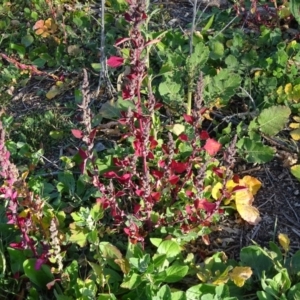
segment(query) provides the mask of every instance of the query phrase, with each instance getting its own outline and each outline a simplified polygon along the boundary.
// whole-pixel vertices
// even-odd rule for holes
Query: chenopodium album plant
[[[142,97],[141,88],[145,88],[144,81],[147,74],[146,55],[146,48],[150,45],[154,45],[158,40],[145,40],[141,27],[147,18],[146,9],[146,1],[138,0],[128,0],[129,6],[125,18],[130,25],[129,37],[119,39],[114,46],[129,45],[129,57],[126,61],[123,57],[113,56],[108,59],[108,65],[113,68],[122,66],[126,63],[127,70],[124,80],[122,95],[123,101],[132,101],[136,107],[123,113],[119,122],[124,131],[123,140],[130,142],[130,150],[123,156],[117,156],[113,158],[114,170],[104,173],[102,179],[97,174],[97,158],[93,151],[93,142],[96,130],[91,128],[91,115],[88,107],[89,97],[85,87],[83,91],[83,103],[81,107],[84,113],[83,120],[86,130],[72,130],[74,136],[83,140],[87,145],[87,149],[80,149],[79,153],[82,159],[81,170],[88,173],[92,178],[92,182],[99,190],[101,195],[96,201],[109,211],[116,225],[124,225],[124,231],[132,243],[144,242],[145,235],[158,229],[170,234],[179,235],[192,231],[209,243],[207,235],[211,223],[217,221],[219,217],[224,211],[222,207],[226,199],[227,204],[237,208],[245,220],[252,224],[257,224],[260,220],[258,211],[252,206],[253,196],[260,187],[260,182],[251,177],[239,178],[231,173],[231,169],[234,164],[236,137],[228,148],[224,151],[222,165],[217,158],[221,149],[221,144],[209,136],[208,132],[202,129],[202,114],[206,111],[202,98],[204,86],[202,74],[200,74],[195,95],[193,111],[191,115],[184,115],[184,124],[174,124],[168,127],[168,133],[163,127],[155,129],[153,121],[162,105],[156,101],[149,85],[147,89],[148,93],[147,97]]]

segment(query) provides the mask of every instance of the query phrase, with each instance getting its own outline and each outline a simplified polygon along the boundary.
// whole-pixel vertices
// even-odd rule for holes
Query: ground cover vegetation
[[[91,1],[67,1],[35,0],[31,1],[4,1],[0,9],[0,106],[0,229],[0,299],[56,299],[60,300],[83,299],[176,299],[300,299],[300,251],[291,251],[289,236],[282,232],[265,248],[254,242],[240,250],[240,257],[235,260],[227,258],[230,253],[217,251],[213,256],[199,258],[188,250],[188,245],[199,239],[206,245],[210,245],[210,234],[216,225],[229,218],[255,226],[262,220],[259,211],[252,203],[262,184],[256,177],[236,173],[236,165],[243,161],[250,164],[265,164],[278,155],[276,146],[286,151],[285,163],[295,177],[300,179],[300,165],[298,161],[298,142],[300,138],[300,83],[299,79],[300,45],[299,41],[300,3],[294,0],[280,2],[256,1],[237,1],[218,8],[195,2],[189,3],[193,18],[184,27],[168,25],[172,20],[170,7],[160,3],[137,0],[108,0],[98,4]]]

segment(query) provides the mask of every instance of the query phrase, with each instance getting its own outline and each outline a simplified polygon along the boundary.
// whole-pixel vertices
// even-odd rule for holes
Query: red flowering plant
[[[222,201],[232,197],[231,192],[227,189],[226,184],[234,176],[230,170],[234,163],[235,147],[236,139],[232,140],[232,144],[224,153],[224,159],[222,168],[217,158],[221,150],[221,144],[210,136],[208,132],[202,129],[203,115],[206,111],[203,100],[204,81],[201,74],[198,82],[194,100],[194,108],[191,115],[184,115],[184,124],[172,124],[167,128],[161,127],[159,132],[154,131],[153,115],[157,114],[162,105],[157,101],[149,84],[146,88],[143,82],[147,74],[147,62],[146,48],[159,40],[146,40],[141,28],[148,17],[146,13],[147,6],[145,0],[127,0],[129,7],[124,19],[130,24],[129,37],[119,39],[115,44],[116,47],[129,46],[129,59],[118,56],[111,56],[106,63],[113,68],[120,67],[126,63],[128,70],[125,75],[122,95],[123,101],[133,101],[135,108],[122,113],[122,117],[119,122],[125,130],[123,139],[131,142],[131,153],[113,158],[114,170],[104,173],[102,178],[95,173],[97,169],[90,145],[93,141],[88,137],[93,136],[91,128],[84,134],[73,131],[74,136],[82,139],[86,137],[86,141],[90,150],[81,151],[81,156],[85,162],[89,157],[94,169],[88,171],[93,179],[93,183],[99,190],[102,196],[97,199],[104,209],[109,210],[115,224],[121,226],[132,243],[143,242],[148,233],[162,228],[170,234],[184,234],[191,231],[203,236],[208,243],[207,235],[211,223],[216,221],[223,211],[221,207]],[[213,188],[217,183],[222,183],[217,193],[219,197],[212,197]],[[147,96],[142,96],[141,92],[142,86],[147,89]]]
[[[8,247],[25,252],[28,259],[33,259],[35,269],[39,270],[43,264],[53,263],[57,263],[58,269],[62,269],[62,255],[60,247],[61,241],[57,239],[59,235],[58,228],[59,226],[58,221],[52,209],[46,207],[45,201],[31,191],[27,184],[26,179],[28,171],[20,175],[16,165],[10,161],[10,154],[5,145],[5,131],[2,123],[0,120],[0,178],[2,181],[2,185],[0,189],[0,197],[5,204],[7,224],[14,225],[19,234],[14,242],[10,243]]]

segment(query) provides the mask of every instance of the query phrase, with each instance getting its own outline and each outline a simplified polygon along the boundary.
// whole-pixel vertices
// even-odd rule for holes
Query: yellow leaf
[[[251,277],[252,273],[252,271],[250,267],[235,267],[230,274],[230,277],[233,282],[239,287],[241,287],[244,285],[245,281]]]
[[[300,128],[299,128],[292,130],[290,133],[290,134],[293,139],[293,140],[297,141],[300,140]]]
[[[203,271],[205,272],[199,272],[196,274],[198,278],[200,281],[205,283],[205,281],[206,283],[209,277],[207,273],[208,272]]]
[[[281,234],[278,235],[278,239],[280,244],[286,253],[287,252],[289,251],[290,241],[290,240],[286,234],[279,233]]]
[[[290,94],[291,93],[293,88],[291,83],[289,83],[285,85],[285,89],[284,89],[286,94]]]
[[[56,86],[52,86],[46,95],[47,99],[51,100],[52,99],[61,93],[61,89],[55,85]]]
[[[290,122],[289,127],[295,129],[300,127],[300,124],[298,123],[291,123]]]
[[[233,267],[232,266],[228,266],[222,274],[217,277],[219,278],[216,278],[213,282],[214,285],[218,285],[226,283],[229,279],[230,278],[229,275],[229,271],[231,271]]]
[[[220,190],[221,188],[222,190],[222,186],[223,186],[221,182],[218,182],[212,189],[212,195],[213,199],[218,200],[221,195]]]
[[[252,194],[249,190],[245,189],[246,190],[240,190],[236,191],[235,196],[236,207],[238,212],[242,218],[250,224],[252,225],[256,225],[260,222],[261,218],[260,218],[258,209],[252,206],[253,199],[253,195]]]
[[[176,135],[178,136],[185,131],[185,126],[181,124],[174,124],[171,131]]]
[[[276,90],[278,91],[276,91],[278,96],[281,96],[283,93],[283,87],[281,86]]]
[[[299,123],[300,123],[300,117],[298,116],[294,116],[293,119],[295,121]]]
[[[249,190],[252,195],[255,195],[259,189],[260,189],[262,184],[261,183],[257,178],[253,177],[247,175],[243,177],[242,182],[247,186]]]
[[[130,265],[128,259],[124,258],[118,258],[120,259],[115,259],[114,261],[118,266],[119,264],[119,266],[124,274],[128,274],[130,271]]]

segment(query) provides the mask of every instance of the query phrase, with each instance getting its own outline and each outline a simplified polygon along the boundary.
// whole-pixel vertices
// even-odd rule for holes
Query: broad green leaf
[[[120,98],[116,101],[113,100],[105,102],[101,107],[98,113],[102,117],[111,120],[117,119],[121,116],[121,112],[123,111],[127,111],[129,107],[133,109],[135,108],[135,107],[132,101],[124,101],[124,100]]]
[[[150,242],[156,247],[160,247],[159,246],[163,240],[162,238],[150,238]]]
[[[287,297],[289,299],[296,299],[296,300],[300,299],[300,283],[298,283],[293,286],[292,286],[288,292]]]
[[[156,296],[153,300],[157,299],[158,300],[168,300],[172,299],[171,292],[171,290],[169,286],[167,285],[163,285],[158,292]]]
[[[166,274],[165,282],[170,283],[178,282],[179,281],[187,275],[189,269],[188,266],[173,265],[171,266],[165,270]]]
[[[300,1],[298,0],[289,0],[289,7],[290,11],[298,23],[299,25],[300,23]]]
[[[242,249],[240,255],[240,259],[243,265],[250,267],[258,278],[262,278],[261,277],[264,270],[267,274],[272,267],[273,267],[273,263],[269,256],[266,253],[261,247],[254,245],[253,246],[249,246]]]
[[[162,242],[158,248],[157,251],[158,254],[166,254],[167,258],[169,262],[173,261],[176,257],[181,251],[181,249],[179,245],[174,241],[170,240],[166,240]]]
[[[34,41],[34,39],[32,35],[28,34],[26,35],[23,37],[22,36],[21,42],[25,47],[29,47]]]
[[[263,110],[258,117],[257,120],[260,126],[260,130],[265,134],[271,136],[273,136],[280,132],[285,126],[291,113],[291,110],[286,106],[273,106],[271,107]]]
[[[271,161],[273,158],[275,153],[273,148],[265,145],[261,142],[254,141],[249,138],[243,138],[238,142],[239,146],[238,147],[242,146],[241,147],[245,155],[244,159],[245,158],[247,162],[252,163],[265,163]]]
[[[38,271],[35,267],[37,260],[38,259],[28,259],[24,261],[23,266],[25,275],[29,278],[32,283],[36,284],[39,288],[46,289],[47,282],[48,283],[55,279],[54,278],[53,274],[52,274],[49,266],[44,264],[43,264]]]
[[[201,299],[200,296],[207,294],[215,294],[216,286],[211,284],[201,284],[193,286],[186,291],[186,299],[189,300],[197,300]]]
[[[160,82],[159,89],[160,95],[175,95],[180,92],[181,86],[181,85],[175,82],[173,82],[170,80],[166,80],[161,83]]]
[[[77,243],[80,247],[84,247],[85,246],[87,242],[87,238],[89,233],[89,230],[86,228],[80,227],[75,224],[76,223],[72,223],[69,225],[70,229],[71,235],[69,239],[70,243],[71,242]]]
[[[187,299],[185,293],[186,292],[180,291],[176,291],[171,293],[171,298],[169,299],[176,300],[185,300]]]
[[[142,281],[142,277],[138,274],[134,273],[130,275],[123,281],[123,282],[120,286],[123,288],[129,289],[133,289],[137,287]]]
[[[220,41],[214,40],[212,39],[209,44],[210,44],[211,51],[210,52],[210,57],[215,60],[218,59],[222,58],[224,54],[224,46]]]
[[[209,57],[209,48],[206,46],[201,42],[199,42],[195,47],[193,52],[190,57],[187,58],[187,65],[188,69],[190,72],[194,72],[194,70],[203,68]]]

